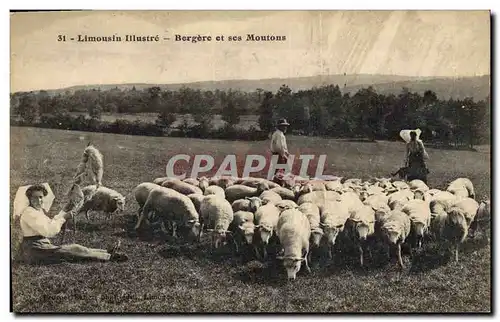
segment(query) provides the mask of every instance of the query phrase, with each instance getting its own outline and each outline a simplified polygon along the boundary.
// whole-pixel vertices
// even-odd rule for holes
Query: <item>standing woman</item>
[[[410,141],[406,144],[405,165],[407,168],[407,180],[410,181],[415,179],[419,179],[427,184],[427,175],[429,172],[425,161],[429,159],[429,157],[425,149],[423,142],[419,139],[417,139],[417,133],[414,131],[410,131]]]

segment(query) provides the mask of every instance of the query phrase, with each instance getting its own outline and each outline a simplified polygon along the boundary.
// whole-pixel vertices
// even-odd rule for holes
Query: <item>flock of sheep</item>
[[[335,178],[327,181],[288,176],[281,185],[269,180],[258,178],[208,177],[180,179],[165,177],[142,183],[135,187],[133,192],[139,207],[135,229],[159,223],[164,231],[170,230],[173,236],[179,235],[193,242],[199,241],[204,232],[211,236],[211,247],[217,248],[231,241],[237,252],[243,247],[252,246],[258,258],[267,257],[267,249],[272,242],[280,246],[281,251],[276,254],[276,258],[282,260],[289,279],[294,279],[303,262],[306,269],[310,272],[311,250],[326,245],[330,259],[337,240],[347,241],[358,249],[360,265],[364,265],[364,254],[370,255],[376,243],[385,244],[389,251],[395,250],[399,266],[404,267],[401,254],[401,245],[406,242],[412,249],[420,248],[426,240],[433,239],[450,248],[458,262],[458,246],[466,239],[469,233],[473,236],[480,221],[490,219],[490,200],[477,202],[472,182],[466,178],[459,178],[449,183],[446,190],[432,189],[420,180],[406,181],[394,181],[389,178],[374,178],[370,180]],[[84,203],[82,211],[101,210],[109,214],[119,209],[124,210],[125,199],[120,193],[105,187],[90,186],[83,189],[85,195],[92,195]]]

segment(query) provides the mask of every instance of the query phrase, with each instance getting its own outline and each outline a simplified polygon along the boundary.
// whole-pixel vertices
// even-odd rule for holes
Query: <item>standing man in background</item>
[[[289,154],[286,141],[285,134],[289,125],[290,125],[285,118],[278,120],[275,131],[272,135],[271,140],[271,144],[270,148],[272,155],[278,155],[278,159],[277,164],[286,164],[288,159]],[[274,181],[281,185],[281,179],[277,177],[278,172],[284,173],[284,169],[276,169],[275,174]]]

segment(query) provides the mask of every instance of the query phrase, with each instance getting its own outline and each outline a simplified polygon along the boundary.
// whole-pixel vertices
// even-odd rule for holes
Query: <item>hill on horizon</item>
[[[99,84],[80,85],[57,89],[51,89],[45,90],[51,95],[56,95],[67,91],[74,92],[78,90],[89,90],[93,89],[108,90],[116,88],[122,90],[135,88],[140,90],[154,86],[157,86],[164,90],[178,90],[184,86],[202,90],[225,90],[232,89],[250,92],[259,88],[268,91],[276,92],[282,84],[287,84],[293,91],[304,90],[329,84],[337,85],[345,92],[355,93],[362,88],[373,87],[379,94],[399,94],[403,87],[407,87],[410,91],[422,94],[427,90],[433,90],[440,99],[463,99],[467,97],[472,97],[476,100],[484,100],[490,93],[490,75],[463,77],[424,77],[412,76],[356,74],[358,75],[334,75],[288,78],[277,78],[253,80],[244,79],[240,80],[210,81],[204,81],[188,83],[161,84],[151,83]]]

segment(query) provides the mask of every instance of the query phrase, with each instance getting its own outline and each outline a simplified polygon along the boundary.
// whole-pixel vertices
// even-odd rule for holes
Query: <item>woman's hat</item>
[[[278,120],[276,127],[277,126],[288,126],[290,125],[285,118]]]
[[[407,143],[410,142],[411,139],[410,132],[415,132],[416,134],[416,140],[418,140],[420,139],[421,131],[420,129],[413,130],[405,129],[406,130],[401,130],[399,134],[402,139]]]

